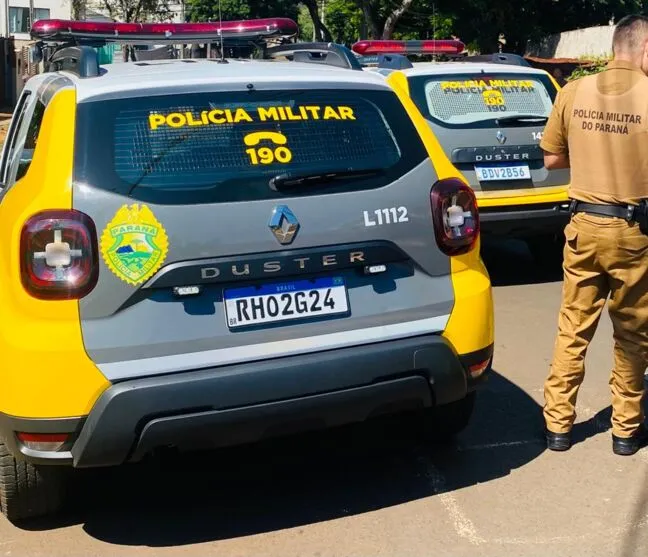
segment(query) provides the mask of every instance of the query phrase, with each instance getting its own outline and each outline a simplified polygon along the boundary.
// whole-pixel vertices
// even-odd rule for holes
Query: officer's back
[[[571,170],[571,197],[585,202],[622,204],[627,203],[635,204],[646,195],[648,180],[648,78],[638,67],[623,61],[612,61],[602,73],[589,76],[570,83],[564,88],[561,97],[565,112],[564,117]],[[557,139],[550,136],[544,140],[549,144]]]
[[[648,226],[641,209],[641,202],[648,197],[648,17],[630,16],[621,20],[615,30],[613,42],[614,59],[602,73],[571,82],[559,92],[541,144],[545,154],[545,165],[549,168],[571,168],[570,191],[572,218],[565,231],[563,298],[560,311],[558,332],[551,368],[545,384],[545,416],[548,448],[555,450],[567,450],[571,444],[570,434],[575,418],[576,397],[585,373],[585,356],[598,324],[601,313],[609,296],[609,312],[614,325],[614,366],[611,377],[613,450],[616,454],[633,455],[648,439],[643,414],[644,373],[648,364]]]

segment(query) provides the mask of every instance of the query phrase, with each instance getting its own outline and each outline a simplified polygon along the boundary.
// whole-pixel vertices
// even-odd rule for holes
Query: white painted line
[[[427,457],[421,456],[417,459],[422,463],[425,471],[425,475],[429,480],[432,488],[437,497],[449,515],[456,533],[459,537],[464,539],[473,545],[477,545],[487,542],[477,532],[474,524],[466,515],[461,508],[455,497],[446,491],[446,481],[443,475],[430,461]]]
[[[519,446],[524,445],[539,444],[543,444],[543,440],[517,440],[519,441],[501,442],[478,445],[462,446],[458,446],[457,449],[459,451],[463,451],[484,450],[497,448]]]

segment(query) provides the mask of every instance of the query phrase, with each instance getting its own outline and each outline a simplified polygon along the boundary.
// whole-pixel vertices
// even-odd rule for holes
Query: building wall
[[[7,36],[7,2],[9,5],[9,22],[15,24],[20,24],[21,22],[26,33],[20,32],[13,32],[10,34],[19,40],[30,40],[28,31],[30,27],[29,19],[29,10],[30,4],[29,0],[0,0],[0,36]],[[42,19],[46,18],[57,19],[71,19],[71,4],[70,0],[33,0],[33,6],[35,10],[35,19]]]
[[[569,31],[546,37],[537,43],[528,43],[526,55],[542,58],[574,58],[607,56],[611,55],[612,37],[615,27],[614,25],[607,25]]]

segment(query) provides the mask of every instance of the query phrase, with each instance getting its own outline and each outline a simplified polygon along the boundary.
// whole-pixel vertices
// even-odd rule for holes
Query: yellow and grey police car
[[[484,235],[493,234],[526,239],[533,252],[544,262],[546,256],[561,255],[564,225],[569,221],[567,188],[569,181],[569,170],[549,170],[544,167],[543,154],[539,144],[559,86],[547,71],[531,67],[522,57],[506,54],[460,57],[465,46],[459,41],[360,41],[351,48],[362,57],[377,56],[370,70],[386,75],[408,93],[427,121],[451,162],[476,192]],[[446,62],[411,62],[405,55],[441,53],[453,58]]]
[[[474,193],[443,153],[428,125],[407,95],[390,87],[381,76],[363,71],[350,50],[337,45],[304,45],[280,39],[293,36],[298,27],[288,19],[212,24],[144,24],[40,20],[33,25],[34,59],[45,63],[45,71],[29,80],[17,104],[0,161],[0,323],[0,508],[9,519],[17,520],[57,511],[64,499],[67,474],[75,469],[112,466],[138,461],[160,449],[182,451],[253,442],[286,431],[302,431],[360,422],[379,415],[408,412],[435,438],[451,438],[469,425],[479,385],[491,368],[494,340],[491,283],[479,255],[480,221]],[[99,64],[97,45],[119,41],[127,43],[212,43],[223,52],[215,58],[154,59],[167,48],[135,49],[132,63]],[[229,59],[224,50],[261,41],[267,60]]]

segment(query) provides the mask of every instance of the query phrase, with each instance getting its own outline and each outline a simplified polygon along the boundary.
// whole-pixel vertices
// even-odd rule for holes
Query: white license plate
[[[349,308],[346,287],[342,278],[337,277],[268,284],[258,287],[252,286],[224,290],[224,299],[227,323],[230,329],[253,325],[261,325],[300,319],[322,317],[347,313]]]
[[[531,178],[529,166],[527,165],[505,165],[500,166],[475,166],[475,170],[478,178],[481,181],[517,180],[527,179]]]

